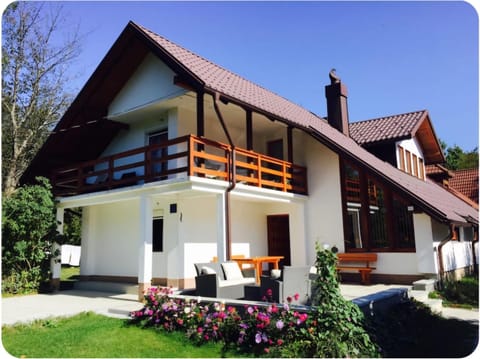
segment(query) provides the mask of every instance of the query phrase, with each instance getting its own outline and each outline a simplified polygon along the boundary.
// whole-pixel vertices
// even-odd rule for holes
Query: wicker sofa
[[[255,284],[255,269],[250,269],[240,270],[240,269],[237,263],[232,261],[233,262],[215,263],[196,263],[195,266],[197,274],[195,278],[196,286],[196,295],[206,297],[233,299],[240,299],[244,297],[244,286],[250,284]]]

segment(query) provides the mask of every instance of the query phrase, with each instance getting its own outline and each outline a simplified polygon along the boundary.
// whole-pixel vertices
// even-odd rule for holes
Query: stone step
[[[110,282],[100,281],[79,281],[75,283],[74,288],[78,290],[93,291],[98,291],[111,293],[132,294],[138,294],[138,285],[131,283]]]
[[[418,290],[410,289],[408,293],[408,296],[417,300],[423,302],[429,299],[428,296],[428,292],[422,290]]]
[[[424,279],[420,280],[413,282],[413,290],[430,292],[435,290],[435,288],[434,288],[436,280],[434,279]]]

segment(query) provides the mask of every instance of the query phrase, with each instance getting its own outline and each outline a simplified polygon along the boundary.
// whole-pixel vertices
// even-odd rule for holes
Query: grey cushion
[[[198,276],[202,275],[202,269],[205,268],[209,268],[214,271],[217,275],[219,279],[225,279],[225,277],[220,263],[210,262],[206,263],[196,263],[194,264]]]
[[[242,279],[244,278],[239,266],[236,262],[226,262],[221,264],[223,269],[226,280],[235,280]]]

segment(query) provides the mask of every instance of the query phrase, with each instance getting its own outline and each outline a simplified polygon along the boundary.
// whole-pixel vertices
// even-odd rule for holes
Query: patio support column
[[[152,237],[153,227],[152,220],[153,216],[152,201],[150,197],[143,194],[140,198],[140,217],[139,240],[138,269],[138,297],[139,301],[143,300],[144,293],[151,286],[152,274]]]
[[[226,250],[227,242],[227,229],[225,208],[226,204],[226,196],[229,194],[223,193],[217,195],[217,252],[218,262],[223,262],[227,260]]]
[[[250,110],[246,110],[246,144],[247,150],[253,150],[253,128],[252,115],[252,111]]]
[[[51,289],[56,290],[60,290],[61,261],[61,247],[58,243],[54,242],[52,245],[52,253],[55,253],[58,249],[59,253],[57,256],[53,256],[50,261],[50,269],[52,274],[51,276],[50,285]],[[57,229],[58,233],[62,235],[64,226],[64,208],[57,207],[56,211]]]

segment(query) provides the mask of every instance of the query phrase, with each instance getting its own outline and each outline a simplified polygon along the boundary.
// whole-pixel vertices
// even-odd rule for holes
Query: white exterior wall
[[[415,253],[408,253],[389,252],[385,253],[377,253],[377,259],[378,257],[375,273],[386,274],[414,275],[419,274],[418,269],[418,259]]]
[[[339,167],[339,158],[335,153],[309,136],[305,135],[303,140],[308,171],[308,178],[309,198],[305,205],[306,227],[306,258],[307,264],[313,264],[315,259],[315,243],[334,245],[338,248],[340,252],[344,252],[344,242],[341,191],[341,185]]]
[[[431,219],[428,215],[423,213],[419,214],[415,213],[414,216],[415,241],[417,261],[418,261],[418,273],[437,273],[436,252],[434,250],[435,244],[431,241],[434,236],[434,230]]]
[[[175,85],[173,80],[175,75],[163,62],[154,55],[149,53],[114,99],[110,104],[108,112],[108,117],[114,117],[156,102],[177,96],[187,91]]]
[[[138,270],[139,215],[139,201],[125,201],[85,208],[84,218],[84,222],[82,226],[82,246],[81,275],[137,276]]]

